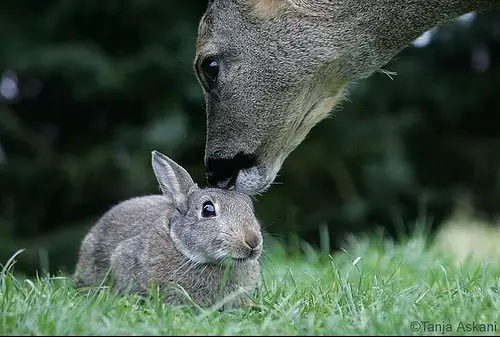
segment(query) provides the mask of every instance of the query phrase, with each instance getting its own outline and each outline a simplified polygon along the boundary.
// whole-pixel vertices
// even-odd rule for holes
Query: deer
[[[470,12],[481,12],[500,8],[500,0],[235,0],[210,0],[199,22],[193,66],[205,98],[206,122],[206,138],[204,160],[207,184],[215,187],[232,189],[252,195],[264,193],[274,181],[288,155],[300,145],[314,126],[328,116],[342,101],[350,84],[367,78],[381,69],[413,41],[428,30]]]

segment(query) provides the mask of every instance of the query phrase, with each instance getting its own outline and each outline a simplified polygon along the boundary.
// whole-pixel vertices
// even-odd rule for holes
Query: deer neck
[[[483,11],[500,7],[500,0],[375,0],[371,1],[361,0],[289,0],[295,3],[295,7],[314,16],[320,16],[330,31],[332,52],[332,61],[338,64],[340,58],[344,76],[349,79],[357,79],[366,77],[387,63],[397,54],[423,33],[437,25],[447,22],[464,14],[474,11]]]

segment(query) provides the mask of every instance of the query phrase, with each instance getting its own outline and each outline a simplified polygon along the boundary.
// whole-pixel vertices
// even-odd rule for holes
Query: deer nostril
[[[241,152],[232,158],[215,158],[211,157],[206,160],[206,177],[208,185],[221,188],[229,188],[234,186],[238,174],[240,170],[250,168],[256,166],[257,161],[255,156],[244,154]]]
[[[208,185],[213,186],[224,188],[229,188],[231,184],[230,180],[236,175],[231,163],[231,159],[218,159],[208,158],[206,166],[206,177]],[[227,186],[221,186],[225,184]]]
[[[245,238],[245,241],[248,246],[253,249],[254,249],[258,246],[259,246],[261,239],[260,241],[260,236],[254,232],[250,233],[248,233]]]

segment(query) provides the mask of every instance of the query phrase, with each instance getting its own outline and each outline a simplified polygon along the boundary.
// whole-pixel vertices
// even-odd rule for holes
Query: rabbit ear
[[[196,186],[196,185],[190,175],[186,170],[164,154],[155,150],[156,151],[152,151],[152,164],[155,175],[163,194],[171,198],[177,208],[185,211],[187,207],[187,197],[190,189]]]

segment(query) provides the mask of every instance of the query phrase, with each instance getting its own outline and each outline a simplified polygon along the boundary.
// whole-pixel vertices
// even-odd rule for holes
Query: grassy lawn
[[[173,308],[162,304],[155,295],[141,303],[136,297],[118,298],[106,289],[83,295],[76,292],[65,277],[44,277],[34,280],[15,279],[6,269],[2,273],[0,283],[1,304],[0,333],[11,335],[84,335],[176,335],[183,334],[206,335],[270,335],[394,334],[419,335],[482,334],[495,335],[500,329],[500,264],[480,258],[459,264],[451,254],[445,254],[434,244],[429,245],[419,233],[397,243],[374,236],[347,242],[343,250],[331,255],[306,248],[303,253],[289,257],[278,244],[268,243],[263,262],[264,283],[261,292],[255,299],[256,308],[220,312],[216,308],[209,310],[198,310],[187,308]]]

